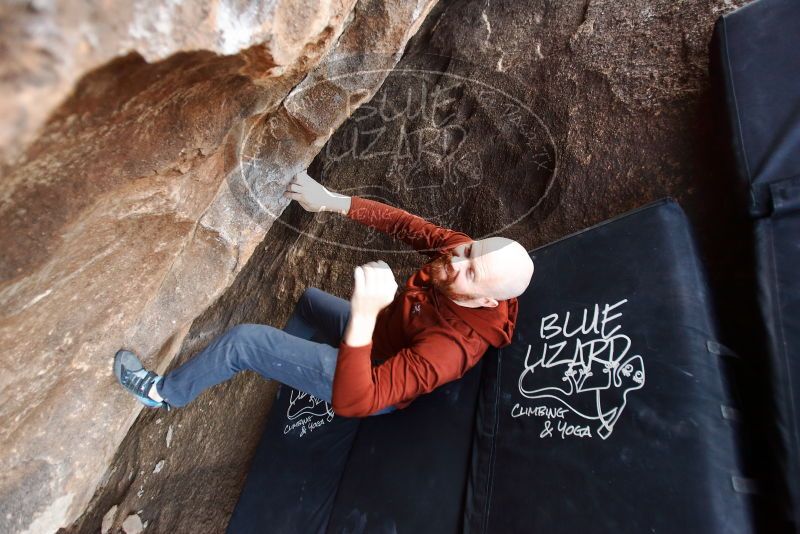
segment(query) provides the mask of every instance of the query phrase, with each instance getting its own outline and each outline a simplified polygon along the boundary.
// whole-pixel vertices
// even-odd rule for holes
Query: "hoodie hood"
[[[482,307],[472,308],[460,306],[442,294],[435,287],[431,289],[436,296],[436,299],[464,321],[491,345],[496,348],[500,348],[509,345],[512,339],[517,317],[518,305],[517,299],[513,298],[499,302],[497,307],[491,308]]]
[[[518,312],[518,303],[517,298],[513,298],[499,302],[497,307],[491,308],[486,307],[472,308],[460,306],[440,292],[432,283],[429,263],[427,263],[410,277],[406,284],[406,289],[424,289],[428,291],[437,307],[446,307],[455,315],[465,322],[492,346],[499,349],[510,344],[512,339]]]

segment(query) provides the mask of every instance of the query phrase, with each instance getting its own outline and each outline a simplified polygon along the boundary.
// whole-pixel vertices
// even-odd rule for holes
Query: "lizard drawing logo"
[[[334,413],[329,403],[310,394],[292,389],[290,395],[289,405],[287,411],[287,419],[293,420],[305,415],[313,415],[325,417],[328,422],[333,419]]]
[[[645,383],[645,366],[643,357],[637,354],[631,355],[631,339],[620,331],[622,326],[612,324],[622,318],[622,313],[610,314],[616,309],[626,303],[627,298],[612,305],[594,306],[593,311],[583,309],[583,319],[578,325],[570,324],[570,312],[566,313],[562,319],[557,313],[543,317],[540,328],[540,337],[544,340],[541,353],[532,355],[532,345],[528,346],[523,369],[518,382],[519,393],[529,399],[552,399],[560,403],[571,412],[595,426],[596,433],[604,440],[609,437],[627,404],[629,394],[642,388]]]

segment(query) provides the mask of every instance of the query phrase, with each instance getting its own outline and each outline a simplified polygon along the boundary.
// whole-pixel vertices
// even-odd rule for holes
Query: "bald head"
[[[478,244],[479,252],[485,263],[485,268],[489,274],[483,287],[486,295],[497,300],[504,300],[521,295],[527,288],[532,278],[534,267],[533,263],[526,249],[517,241],[502,237],[492,237],[481,240]]]
[[[533,263],[524,247],[514,240],[502,237],[492,237],[460,245],[433,262],[432,266],[434,284],[447,296],[458,304],[468,307],[495,307],[500,301],[521,295],[529,285],[534,271]]]

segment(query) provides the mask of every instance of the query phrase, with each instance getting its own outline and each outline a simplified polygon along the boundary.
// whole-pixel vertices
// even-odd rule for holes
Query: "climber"
[[[268,325],[244,324],[233,327],[184,364],[163,376],[143,368],[135,353],[122,349],[115,355],[113,369],[120,384],[146,406],[168,408],[185,406],[205,389],[232,377],[236,372],[248,369],[331,403],[335,414],[356,417],[385,413],[408,406],[413,399],[463,375],[477,363],[489,346],[500,347],[510,344],[517,317],[517,297],[525,291],[533,275],[533,262],[520,243],[500,236],[474,240],[463,233],[439,227],[405,211],[374,200],[333,193],[302,171],[289,182],[284,194],[310,212],[332,211],[388,234],[433,258],[410,276],[401,292],[387,263],[375,260],[354,268],[354,287],[350,302],[312,287],[304,292],[284,331]]]

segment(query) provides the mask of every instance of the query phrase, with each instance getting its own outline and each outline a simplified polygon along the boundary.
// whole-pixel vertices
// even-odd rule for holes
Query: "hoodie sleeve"
[[[424,336],[374,368],[370,359],[372,344],[352,348],[341,340],[333,384],[332,404],[335,414],[347,417],[363,417],[389,406],[408,401],[433,390],[441,385],[461,377],[470,367],[468,362],[475,361],[475,352],[479,358],[486,350],[489,344],[475,335],[475,341],[465,345],[454,336],[443,331]]]
[[[464,243],[473,241],[470,237],[464,233],[440,227],[406,211],[377,201],[366,199],[356,196],[352,196],[350,209],[346,217],[387,234],[408,244],[420,253],[433,257],[439,255],[443,249],[449,248]]]

